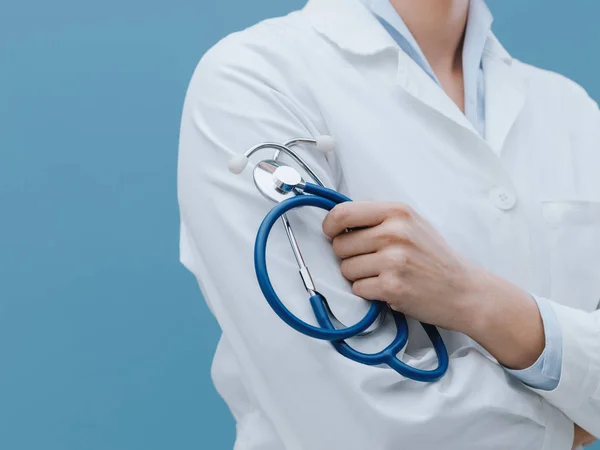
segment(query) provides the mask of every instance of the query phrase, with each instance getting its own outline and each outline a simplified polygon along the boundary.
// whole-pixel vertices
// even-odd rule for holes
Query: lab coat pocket
[[[542,212],[546,227],[547,246],[549,254],[551,299],[565,305],[589,311],[597,309],[600,299],[600,202],[590,201],[544,201],[542,205]]]

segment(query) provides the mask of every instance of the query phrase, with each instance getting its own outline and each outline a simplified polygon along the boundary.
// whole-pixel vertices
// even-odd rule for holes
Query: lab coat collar
[[[303,12],[315,30],[326,37],[342,49],[349,52],[361,55],[372,55],[388,49],[398,49],[397,44],[377,19],[369,10],[364,0],[308,0]],[[486,44],[485,53],[487,57],[494,57],[509,64],[513,59],[490,31],[490,38]]]
[[[525,101],[526,88],[523,80],[517,69],[513,65],[514,60],[490,30],[484,49],[483,60],[485,84],[485,141],[499,157],[510,130],[516,121]],[[396,75],[396,84],[412,96],[458,125],[471,132],[474,137],[482,139],[475,127],[450,97],[403,52],[399,52],[399,62]]]
[[[394,40],[361,0],[309,0],[303,11],[314,29],[343,50],[359,55],[373,55],[389,49],[395,50],[399,58],[398,71],[396,75],[396,83],[417,99],[478,136],[477,132],[471,123],[449,97],[424,74],[419,74],[409,56],[402,52]],[[526,91],[525,84],[518,72],[513,66],[513,59],[491,31],[485,46],[483,59],[486,88],[486,140],[499,156],[505,141],[524,104]]]
[[[311,24],[315,29],[343,50],[360,55],[372,55],[387,49],[398,49],[395,41],[360,0],[309,0],[303,10]]]
[[[484,71],[486,104],[485,108],[486,120],[486,140],[496,154],[500,156],[508,135],[524,107],[527,93],[526,83],[511,57],[494,35],[490,35],[484,52],[483,65]]]
[[[513,58],[499,41],[495,35],[490,30],[486,44],[484,50],[484,58],[493,58],[503,62],[507,65],[511,66],[513,62]]]

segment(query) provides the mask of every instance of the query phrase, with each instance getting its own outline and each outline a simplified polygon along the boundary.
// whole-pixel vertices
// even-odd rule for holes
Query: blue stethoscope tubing
[[[383,311],[385,304],[379,301],[373,301],[365,317],[355,324],[341,329],[336,329],[330,318],[325,298],[319,292],[310,297],[310,304],[320,327],[309,324],[292,314],[279,298],[273,287],[268,274],[266,259],[267,241],[273,226],[281,216],[293,209],[304,206],[316,207],[329,211],[340,203],[352,200],[336,191],[307,182],[303,194],[294,196],[279,203],[266,215],[258,231],[255,243],[254,262],[258,283],[267,301],[276,314],[288,325],[299,332],[313,338],[329,341],[340,354],[356,362],[371,366],[385,364],[403,376],[420,382],[433,382],[442,378],[448,369],[449,359],[447,349],[439,332],[435,326],[423,322],[422,325],[434,347],[438,361],[438,366],[431,370],[418,369],[403,362],[396,356],[406,344],[408,340],[408,325],[404,314],[392,311],[397,330],[395,338],[385,349],[373,354],[369,354],[357,351],[344,341],[368,329]]]

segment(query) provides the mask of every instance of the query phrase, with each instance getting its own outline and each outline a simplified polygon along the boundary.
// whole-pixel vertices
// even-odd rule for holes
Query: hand
[[[389,304],[392,309],[403,312],[416,319],[452,330],[462,331],[475,310],[477,278],[481,278],[482,270],[470,263],[450,248],[438,232],[409,206],[397,203],[355,202],[340,204],[329,213],[323,223],[323,232],[333,240],[333,251],[342,259],[341,270],[344,277],[353,282],[352,289],[355,294],[364,298],[381,300]],[[346,228],[370,227],[345,233]]]
[[[507,281],[488,272],[464,258],[451,248],[434,228],[410,207],[402,203],[350,202],[340,204],[330,211],[323,223],[323,232],[333,240],[333,250],[342,259],[341,272],[352,284],[354,294],[367,299],[385,301],[393,309],[420,321],[467,334],[481,345],[507,368],[523,369],[532,365],[541,354],[545,346],[543,323],[536,303],[528,293]]]
[[[587,432],[577,425],[575,425],[575,430],[573,448],[574,449],[584,446],[588,446],[592,444],[596,441],[596,438]]]

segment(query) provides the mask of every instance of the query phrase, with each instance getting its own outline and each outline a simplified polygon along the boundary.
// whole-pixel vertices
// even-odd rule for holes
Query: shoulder
[[[249,82],[253,80],[267,84],[286,84],[295,79],[299,78],[297,73],[303,69],[303,55],[309,38],[306,34],[312,31],[303,16],[300,12],[294,12],[286,16],[265,20],[243,30],[231,34],[222,39],[206,52],[200,60],[195,70],[193,80],[199,83],[232,82]]]
[[[576,117],[583,115],[595,115],[600,113],[597,102],[591,98],[585,88],[573,80],[559,73],[530,65],[517,60],[513,60],[513,64],[527,82],[529,91],[548,102],[552,102],[561,112]]]
[[[233,116],[252,118],[256,121],[266,119],[265,110],[276,116],[284,116],[303,123],[306,128],[322,121],[320,108],[313,92],[312,64],[307,63],[311,47],[318,37],[303,14],[295,12],[286,16],[263,21],[242,31],[233,33],[218,42],[203,55],[196,67],[189,83],[185,97],[183,115],[198,117],[227,116],[231,121]]]
[[[558,73],[515,61],[522,73],[527,83],[527,94],[531,108],[530,112],[545,121],[548,127],[565,130],[571,145],[571,150],[589,167],[597,167],[600,155],[600,110],[597,103],[582,86],[571,79]]]

